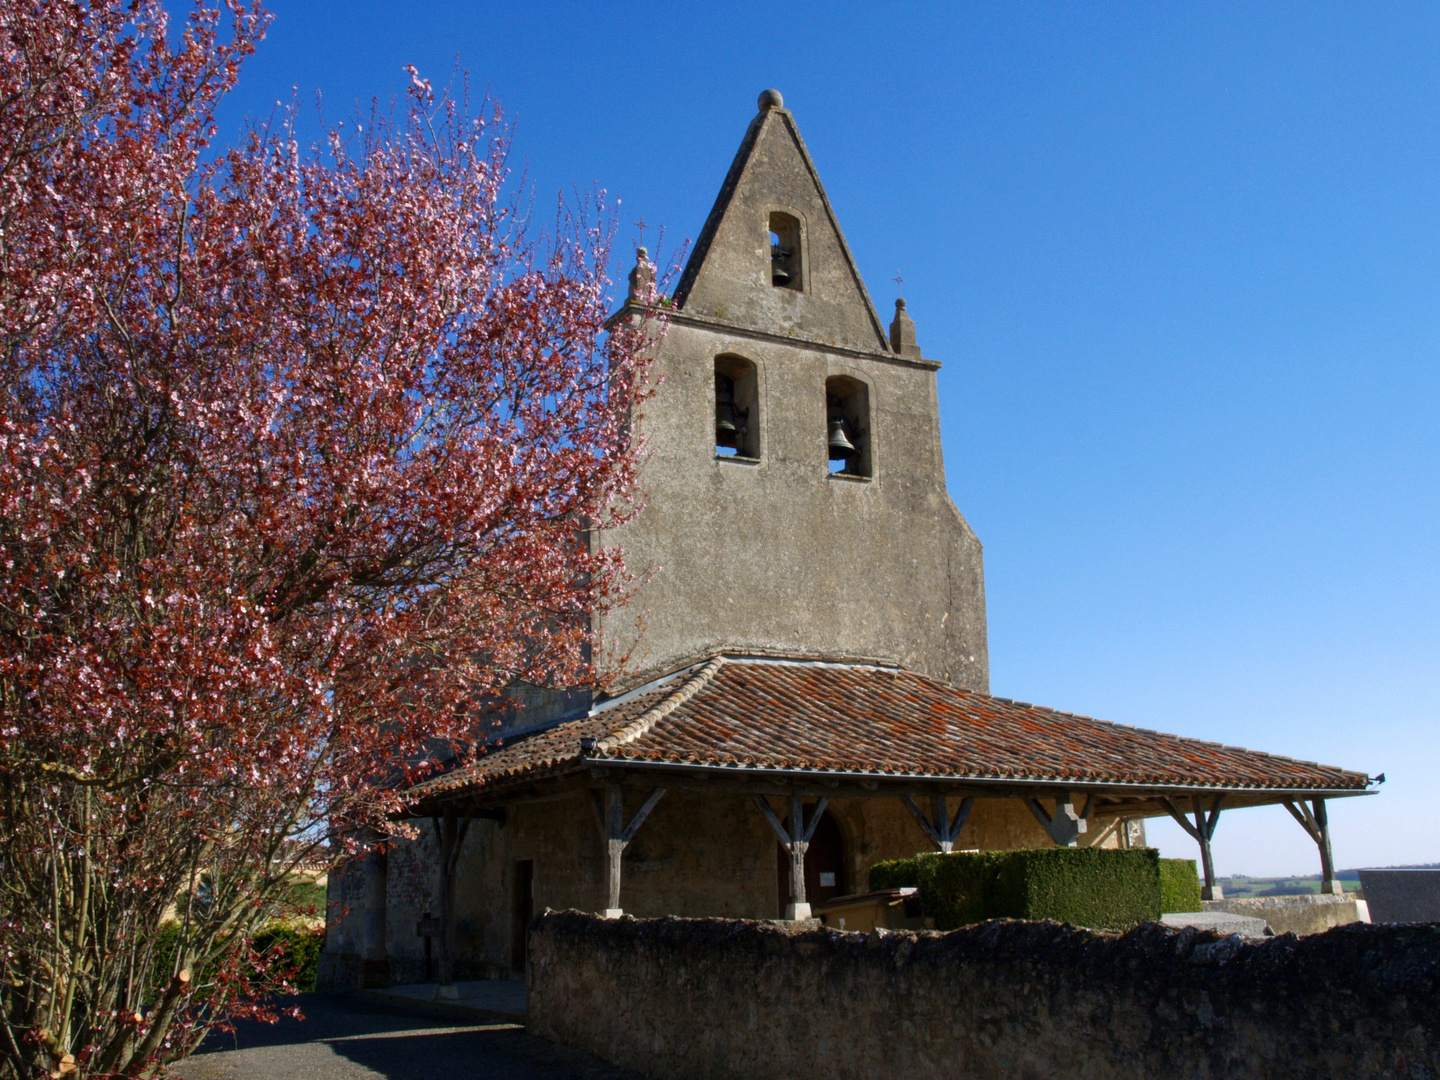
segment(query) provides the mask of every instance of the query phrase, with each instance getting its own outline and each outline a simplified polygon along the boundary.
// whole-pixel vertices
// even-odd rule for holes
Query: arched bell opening
[[[770,261],[771,282],[773,286],[803,292],[802,234],[799,221],[793,216],[776,210],[769,215]]]
[[[868,388],[864,382],[845,376],[833,376],[826,381],[826,424],[827,454],[830,473],[868,478],[872,473]]]
[[[759,458],[758,400],[758,382],[756,366],[744,358],[729,355],[716,358],[714,366],[715,414],[715,452],[718,457]]]

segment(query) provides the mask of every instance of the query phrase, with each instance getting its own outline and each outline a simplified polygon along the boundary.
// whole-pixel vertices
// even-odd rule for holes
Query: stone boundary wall
[[[1057,924],[998,920],[950,932],[859,934],[770,923],[711,919],[606,920],[576,912],[547,912],[534,923],[529,943],[529,1031],[662,1080],[940,1078],[1119,1078],[1183,1080],[1440,1077],[1440,924],[1401,926],[1356,923],[1302,939],[1288,934],[1254,944],[1192,928],[1177,932],[1153,922],[1120,936]]]

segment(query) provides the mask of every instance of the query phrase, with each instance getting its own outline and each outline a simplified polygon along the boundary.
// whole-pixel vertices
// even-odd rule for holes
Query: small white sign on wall
[[[819,876],[819,884],[821,888],[830,887],[835,887],[836,883],[836,874],[833,872],[821,872]]]

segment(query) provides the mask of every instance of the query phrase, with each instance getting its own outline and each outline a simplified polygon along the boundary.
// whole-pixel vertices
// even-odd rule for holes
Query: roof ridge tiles
[[[897,662],[886,658],[857,656],[842,654],[769,652],[751,649],[747,650],[723,650],[715,655],[730,662],[771,666],[858,669],[870,669],[914,675]]]
[[[607,736],[597,741],[594,752],[603,754],[641,738],[651,730],[657,722],[685,704],[710,682],[725,662],[724,656],[716,656],[693,674],[665,698]]]

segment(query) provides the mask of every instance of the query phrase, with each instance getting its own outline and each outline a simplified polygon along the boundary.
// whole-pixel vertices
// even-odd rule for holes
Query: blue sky
[[[598,184],[622,199],[623,220],[664,224],[671,241],[697,234],[763,87],[778,87],[796,117],[872,293],[888,318],[898,269],[925,354],[943,362],[939,386],[950,492],[985,543],[993,692],[1103,717],[1388,775],[1380,796],[1334,804],[1331,817],[1339,866],[1440,861],[1440,838],[1429,822],[1440,770],[1440,142],[1440,8],[1434,5],[1246,4],[520,4],[275,1],[273,27],[222,113],[222,138],[237,138],[243,119],[321,91],[329,117],[403,94],[408,63],[441,84],[460,63],[516,123],[514,155],[547,206],[556,191]],[[1314,873],[1316,849],[1281,809],[1225,814],[1214,839],[1220,873]],[[1194,857],[1193,842],[1161,821],[1149,833],[1166,854]]]

